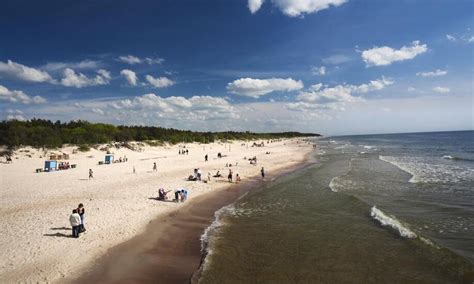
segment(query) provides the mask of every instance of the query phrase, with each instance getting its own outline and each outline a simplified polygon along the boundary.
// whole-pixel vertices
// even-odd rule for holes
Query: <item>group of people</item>
[[[177,188],[174,193],[175,197],[174,201],[177,202],[183,202],[187,200],[188,195],[188,191],[186,189],[182,188]]]
[[[202,172],[200,168],[195,168],[194,171],[193,175],[190,175],[188,178],[189,181],[201,181],[202,177]]]
[[[60,162],[58,165],[58,169],[61,170],[65,170],[70,169],[70,166],[69,162]]]
[[[122,158],[123,157],[119,157],[119,159],[114,160],[114,163],[119,163],[126,162],[128,161],[128,157],[127,159],[126,155]]]
[[[86,231],[84,224],[85,215],[85,211],[84,204],[80,203],[77,208],[72,210],[72,214],[70,215],[69,219],[72,229],[72,237],[74,238],[78,238],[80,234]]]
[[[178,153],[180,155],[188,155],[189,154],[189,150],[187,149],[180,150],[182,149],[180,149]]]

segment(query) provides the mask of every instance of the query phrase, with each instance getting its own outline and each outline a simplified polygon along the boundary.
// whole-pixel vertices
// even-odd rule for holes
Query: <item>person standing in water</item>
[[[261,175],[263,179],[265,176],[264,166],[263,168],[262,166],[261,171]]]

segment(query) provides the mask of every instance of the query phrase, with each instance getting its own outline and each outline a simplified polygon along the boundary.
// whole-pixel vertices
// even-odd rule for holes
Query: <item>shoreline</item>
[[[258,174],[248,178],[238,184],[230,184],[224,188],[203,194],[188,202],[184,206],[158,216],[148,224],[143,232],[131,239],[109,249],[107,253],[94,261],[93,267],[78,277],[66,279],[65,283],[156,283],[157,279],[161,283],[197,283],[206,255],[202,252],[200,238],[206,228],[210,226],[215,217],[214,213],[221,208],[237,201],[248,193],[258,189],[258,187],[285,175],[312,165],[312,152],[308,152],[303,160],[295,164],[281,168],[269,175],[263,181]]]
[[[268,143],[265,147],[250,147],[246,141],[234,141],[229,143],[187,144],[189,155],[177,154],[184,145],[164,146],[145,146],[140,152],[122,148],[113,150],[116,157],[127,157],[129,162],[106,165],[97,165],[106,153],[96,149],[86,152],[74,153],[72,146],[54,150],[71,154],[68,160],[71,164],[76,164],[78,168],[37,174],[36,169],[44,165],[44,160],[52,153],[28,147],[17,150],[12,164],[0,164],[0,177],[2,181],[0,205],[0,212],[5,229],[0,232],[0,249],[5,253],[0,262],[0,282],[64,282],[80,276],[92,268],[94,263],[111,249],[143,233],[152,221],[163,216],[155,227],[162,228],[173,219],[173,213],[185,208],[209,194],[215,198],[225,197],[225,191],[236,191],[248,181],[260,177],[260,167],[265,167],[266,172],[271,175],[283,168],[290,167],[305,161],[308,155],[314,152],[311,146],[299,139],[286,139]],[[82,202],[86,209],[86,232],[77,239],[71,238],[68,217],[72,209]],[[200,168],[205,178],[208,173],[214,174],[218,169],[225,177],[229,169],[242,176],[242,184],[230,186],[226,178],[213,178],[207,183],[186,180],[193,169]],[[186,203],[160,202],[156,200],[157,192],[160,187],[170,190],[185,187],[191,195]],[[258,156],[258,166],[250,164],[246,158]],[[94,169],[94,179],[87,180],[88,169]],[[155,160],[159,171],[151,171]],[[205,153],[209,154],[209,161],[204,161]],[[218,153],[223,153],[222,158],[218,158]],[[165,243],[168,249],[174,246]],[[227,163],[231,163],[233,167],[226,167]]]

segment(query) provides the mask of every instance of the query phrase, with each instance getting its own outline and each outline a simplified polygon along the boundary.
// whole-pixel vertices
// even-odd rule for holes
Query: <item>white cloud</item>
[[[261,7],[263,3],[263,0],[248,0],[248,7],[251,13],[253,14],[257,12]]]
[[[432,77],[443,76],[447,74],[449,72],[438,69],[437,70],[428,72],[420,72],[416,73],[417,76],[428,77]]]
[[[312,74],[315,75],[324,76],[326,73],[326,67],[324,66],[319,66],[321,67],[316,66],[312,66],[311,69]]]
[[[138,78],[135,72],[127,69],[125,69],[120,72],[120,73],[123,77],[124,76],[128,83],[133,86],[136,86],[138,81]]]
[[[137,64],[146,63],[150,65],[156,64],[160,64],[164,62],[164,59],[159,57],[153,58],[149,57],[143,58],[143,59],[136,56],[131,55],[128,55],[124,56],[120,56],[118,59],[118,60],[128,64],[133,65]]]
[[[371,49],[362,52],[362,58],[366,63],[368,67],[373,66],[383,66],[392,64],[393,62],[400,61],[409,60],[415,58],[416,56],[425,52],[428,50],[426,44],[422,44],[418,41],[413,41],[411,46],[404,46],[400,49],[397,50],[387,46],[379,47],[375,47]]]
[[[177,120],[197,123],[201,120],[224,119],[237,118],[239,117],[234,108],[228,101],[223,98],[207,96],[194,96],[190,98],[172,96],[167,98],[158,96],[152,93],[150,93],[132,99],[128,99],[110,102],[109,106],[115,109],[112,113],[127,116],[131,114],[139,116],[144,116],[157,118],[165,120],[175,121]]]
[[[155,78],[150,75],[146,75],[146,79],[149,83],[151,85],[157,88],[162,88],[171,86],[175,84],[175,82],[166,77],[161,77]]]
[[[446,39],[452,42],[453,42],[457,41],[456,37],[449,34],[446,34]]]
[[[391,80],[384,77],[381,78],[383,79],[373,80],[371,81],[367,84],[362,84],[358,86],[351,86],[352,90],[356,93],[365,93],[382,89],[389,85],[392,85],[394,82]]]
[[[332,87],[322,86],[322,84],[319,84],[311,86],[310,91],[302,92],[297,96],[297,100],[302,102],[323,104],[340,102],[341,103],[347,103],[354,102],[363,100],[359,97],[353,96],[353,93],[362,94],[383,89],[387,86],[393,84],[393,81],[392,81],[383,77],[381,78],[383,79],[373,80],[368,83],[359,85],[339,85]]]
[[[150,65],[157,64],[162,64],[165,60],[162,58],[158,57],[154,58],[147,57],[143,60],[148,64]]]
[[[446,87],[442,87],[439,86],[435,87],[432,89],[434,92],[441,93],[449,93],[450,91],[450,89]]]
[[[7,120],[16,120],[23,121],[27,119],[23,116],[23,112],[21,110],[15,109],[7,109]]]
[[[315,13],[322,10],[330,8],[332,6],[336,7],[341,5],[347,2],[347,0],[272,0],[272,3],[276,6],[286,15],[292,17],[303,16],[301,15]]]
[[[104,69],[100,69],[96,72],[104,78],[108,80],[112,79],[111,78],[111,73],[108,71]]]
[[[469,44],[470,43],[474,42],[474,36],[471,36],[468,40]]]
[[[302,81],[297,81],[291,78],[283,79],[279,78],[261,79],[246,78],[242,78],[227,84],[227,90],[231,93],[239,95],[257,98],[263,95],[276,91],[284,91],[288,92],[302,89],[304,86]]]
[[[0,62],[0,75],[3,74],[9,77],[14,78],[20,80],[32,82],[51,82],[52,80],[51,76],[47,72],[20,64],[9,60],[6,62],[8,63]]]
[[[66,68],[75,69],[96,69],[100,67],[101,63],[100,61],[88,60],[89,59],[78,62],[51,62],[41,67],[43,69],[49,71],[55,71],[62,70]]]
[[[100,73],[93,78],[90,78],[85,75],[81,73],[77,73],[72,69],[66,68],[63,73],[64,77],[61,79],[60,84],[64,86],[80,88],[84,87],[101,85],[105,85],[109,84],[110,74],[108,71],[102,69],[96,72]]]
[[[0,85],[0,100],[2,100],[14,103],[31,104],[41,104],[47,102],[45,101],[47,100],[40,96],[37,96],[31,97],[26,94],[22,91],[14,90],[10,90],[4,86]]]
[[[412,87],[408,87],[407,90],[409,92],[413,92],[417,90],[416,88]]]
[[[142,61],[141,59],[135,56],[131,55],[126,55],[128,56],[121,56],[120,55],[119,60],[125,63],[130,64],[132,65],[141,63]]]

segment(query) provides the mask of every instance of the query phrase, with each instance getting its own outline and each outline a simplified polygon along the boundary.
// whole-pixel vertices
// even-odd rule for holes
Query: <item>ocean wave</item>
[[[332,192],[338,192],[338,183],[337,185],[336,181],[338,177],[333,177],[335,178],[332,178],[329,184],[329,186]]]
[[[222,226],[222,219],[224,216],[233,215],[235,212],[235,206],[232,204],[225,206],[215,212],[214,215],[215,217],[213,222],[208,226],[200,237],[201,245],[201,251],[202,257],[201,266],[200,270],[205,270],[208,263],[208,258],[213,252],[213,244],[214,238],[216,234]]]
[[[413,176],[408,182],[415,183],[456,183],[464,181],[469,181],[474,179],[474,169],[462,166],[436,163],[432,161],[423,160],[422,158],[412,157],[379,156],[380,161],[381,160],[392,164]]]
[[[374,205],[371,209],[371,210],[370,214],[372,218],[376,220],[383,226],[388,226],[397,231],[400,235],[400,236],[408,238],[416,238],[417,236],[414,232],[409,229],[406,225],[404,225],[393,216],[391,216],[385,213],[379,209]]]
[[[474,161],[473,159],[466,158],[454,156],[449,155],[445,155],[441,157],[444,158],[442,159],[457,161]]]

